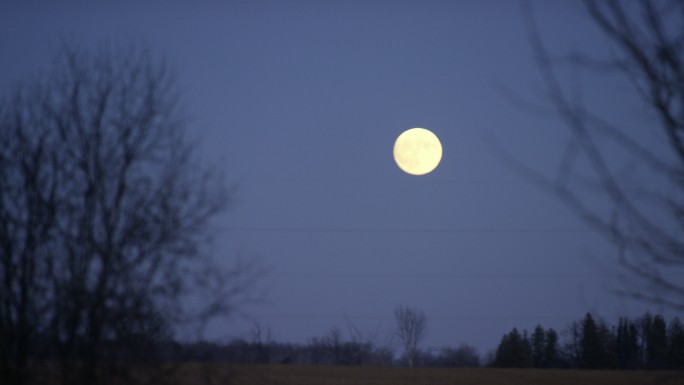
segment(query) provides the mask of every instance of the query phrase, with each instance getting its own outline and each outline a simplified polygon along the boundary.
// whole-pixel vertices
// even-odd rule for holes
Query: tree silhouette
[[[666,365],[668,349],[667,334],[667,326],[665,321],[661,315],[655,315],[646,335],[646,364],[648,369],[664,369]]]
[[[547,343],[546,338],[546,333],[541,325],[537,325],[533,331],[530,344],[532,352],[532,362],[533,366],[539,368],[544,366],[545,347]]]
[[[635,324],[627,319],[621,317],[618,323],[616,341],[617,356],[618,362],[618,367],[622,369],[632,369],[637,367],[639,359],[638,331]]]
[[[547,368],[556,367],[559,359],[558,354],[558,334],[552,327],[546,331],[546,344],[543,351],[543,356],[542,367]]]
[[[671,369],[680,369],[684,368],[684,327],[679,319],[680,318],[675,318],[669,323],[668,332],[668,367]]]
[[[395,310],[395,318],[397,325],[397,336],[403,345],[407,361],[409,367],[413,367],[415,358],[417,353],[417,347],[421,340],[425,337],[426,329],[426,321],[424,313],[418,309],[401,306]]]
[[[501,367],[515,367],[522,368],[531,366],[531,355],[532,349],[526,333],[521,333],[514,327],[510,332],[504,335],[498,347],[495,355],[494,366]]]
[[[602,352],[602,348],[598,330],[598,327],[591,314],[587,313],[582,323],[581,350],[581,367],[587,369],[595,369],[600,367]]]
[[[531,6],[526,13],[530,39],[543,84],[547,105],[565,124],[572,137],[559,163],[557,175],[551,178],[518,163],[519,169],[533,179],[552,191],[584,221],[598,230],[616,247],[615,257],[620,267],[624,283],[618,287],[619,293],[648,302],[655,302],[679,309],[684,309],[684,282],[680,279],[684,268],[684,114],[684,28],[684,2],[645,0],[637,2],[603,1],[585,0],[583,4],[589,18],[611,45],[608,58],[596,58],[580,52],[572,52],[566,56],[553,55],[542,42],[542,33],[537,29]],[[565,71],[589,71],[601,76],[600,80],[612,81],[615,75],[624,82],[621,93],[630,92],[643,106],[643,115],[648,121],[639,129],[629,129],[595,106],[586,105],[576,82],[564,83]],[[609,207],[597,207],[597,191]],[[634,105],[625,105],[622,111],[635,111]],[[580,163],[589,166],[590,173],[581,171]]]
[[[26,363],[44,357],[60,357],[60,379],[63,384],[99,384],[119,378],[125,380],[129,373],[114,364],[106,375],[102,365],[120,362],[143,362],[154,356],[156,342],[168,338],[176,325],[230,311],[244,296],[253,270],[246,264],[229,271],[216,265],[205,251],[211,237],[207,226],[210,219],[225,208],[229,194],[215,170],[197,165],[194,148],[184,133],[184,124],[178,105],[174,79],[165,62],[146,49],[135,47],[116,49],[105,47],[93,53],[65,45],[54,59],[50,74],[20,87],[0,103],[0,325],[0,381],[8,384],[31,382]],[[183,299],[201,290],[212,290],[201,308],[188,310]]]

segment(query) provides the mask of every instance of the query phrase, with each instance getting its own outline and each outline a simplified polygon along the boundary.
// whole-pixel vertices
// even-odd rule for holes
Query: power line
[[[451,316],[447,315],[430,315],[429,320],[450,321],[489,321],[512,320],[524,321],[525,320],[573,320],[579,317],[576,315],[455,315]],[[394,315],[362,315],[364,314],[350,315],[320,314],[304,314],[282,313],[272,313],[270,314],[254,314],[255,318],[279,319],[320,320],[335,320],[344,318],[348,319],[365,320],[394,320]]]
[[[558,228],[498,229],[481,229],[449,228],[382,228],[378,227],[374,228],[346,227],[296,227],[274,226],[242,226],[221,225],[217,226],[212,226],[210,229],[243,232],[272,232],[295,233],[420,233],[453,234],[457,233],[464,234],[551,234],[557,233],[559,234],[566,233],[589,234],[601,233],[597,229],[580,228]]]
[[[480,278],[499,279],[507,277],[514,277],[524,279],[531,279],[540,278],[547,279],[570,278],[588,277],[603,278],[618,278],[622,275],[618,273],[582,272],[499,272],[487,273],[483,272],[471,273],[374,273],[334,272],[297,272],[285,271],[268,273],[269,277],[310,277],[333,278],[350,278],[373,279],[391,278],[404,279],[465,279]]]
[[[414,180],[403,178],[329,178],[321,177],[317,178],[311,177],[296,177],[298,176],[284,177],[258,177],[244,178],[244,183],[271,183],[312,184],[338,184],[342,183],[363,184],[415,184]],[[529,181],[520,179],[504,178],[449,178],[447,179],[432,179],[426,184],[457,184],[462,186],[466,186],[476,184],[494,184],[499,185],[503,184],[508,185],[515,184],[527,186],[532,186]]]

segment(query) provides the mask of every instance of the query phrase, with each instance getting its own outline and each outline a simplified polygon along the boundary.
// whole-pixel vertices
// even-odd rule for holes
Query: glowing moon
[[[424,175],[434,170],[440,163],[442,156],[442,146],[439,140],[435,134],[428,130],[423,128],[412,128],[399,135],[394,144],[393,154],[395,161],[400,169],[409,174],[414,175]]]

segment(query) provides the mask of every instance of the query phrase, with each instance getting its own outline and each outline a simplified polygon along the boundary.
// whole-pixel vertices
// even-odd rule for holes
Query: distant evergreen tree
[[[522,345],[524,361],[524,367],[528,367],[532,366],[532,349],[529,336],[527,330],[523,330],[522,339]]]
[[[655,315],[652,320],[651,326],[646,336],[646,366],[650,369],[664,369],[666,365],[668,349],[667,346],[667,327],[665,321],[661,315]]]
[[[577,368],[581,368],[581,360],[582,350],[581,346],[582,334],[582,328],[581,321],[573,321],[567,328],[565,332],[568,338],[563,347],[563,356],[569,367]]]
[[[599,342],[599,355],[598,368],[605,369],[615,369],[618,367],[618,363],[615,333],[603,322],[599,322],[597,325],[598,338]]]
[[[595,369],[600,367],[601,349],[597,326],[593,318],[590,313],[587,313],[582,323],[580,346],[580,367],[586,369]]]
[[[513,328],[511,332],[504,335],[497,349],[493,366],[499,367],[516,367],[521,368],[530,366],[530,357],[529,353],[530,349],[530,345],[525,333],[521,335],[517,329],[518,328]]]
[[[616,368],[618,360],[616,353],[616,339],[614,334],[608,326],[603,322],[597,323],[593,318],[590,313],[587,313],[581,324],[580,351],[580,358],[579,367],[586,369],[603,369]]]
[[[618,325],[616,335],[616,345],[618,357],[618,367],[621,369],[626,369],[630,368],[628,362],[628,358],[629,350],[627,346],[627,337],[629,326],[629,322],[627,319],[620,317],[618,321]]]
[[[537,368],[545,367],[544,356],[546,344],[546,333],[541,325],[537,325],[534,330],[530,341],[531,347],[531,351],[532,365]]]
[[[514,328],[510,333],[504,334],[499,345],[496,350],[495,359],[493,365],[499,367],[511,367],[515,366],[516,356],[516,347],[517,343],[516,340],[519,340],[520,337],[518,331]]]
[[[558,366],[558,333],[553,329],[551,328],[546,331],[546,343],[544,347],[543,356],[543,363],[542,367],[546,368],[550,368]]]
[[[636,325],[627,318],[620,318],[618,324],[616,340],[616,348],[617,352],[618,368],[623,369],[636,369],[639,365],[639,356],[638,333]]]
[[[647,359],[647,342],[650,331],[653,321],[653,316],[647,311],[639,321],[638,330],[639,328],[639,342],[640,360],[642,365],[646,365]]]
[[[639,334],[637,325],[633,322],[630,322],[629,327],[629,333],[630,343],[634,345],[632,346],[633,352],[633,368],[637,369],[643,366],[643,361],[642,363],[641,357],[642,357],[639,345]]]
[[[680,318],[675,318],[669,323],[668,334],[668,355],[667,360],[669,369],[684,369],[684,327],[679,319]]]

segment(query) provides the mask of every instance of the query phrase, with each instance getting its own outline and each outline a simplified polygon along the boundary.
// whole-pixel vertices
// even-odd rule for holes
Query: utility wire
[[[488,321],[511,320],[570,320],[577,319],[578,315],[543,315],[539,316],[531,315],[460,315],[456,316],[440,315],[434,316],[430,315],[429,320],[452,321]],[[394,316],[390,315],[345,315],[323,314],[299,314],[277,313],[269,314],[254,314],[254,318],[287,319],[296,319],[313,320],[317,319],[326,320],[346,318],[362,320],[394,320]]]
[[[209,227],[212,229],[219,230],[245,232],[278,232],[301,233],[305,232],[314,233],[436,233],[451,234],[455,233],[468,234],[487,234],[491,233],[496,234],[540,234],[569,233],[586,234],[599,233],[601,230],[582,228],[553,228],[545,229],[541,228],[535,229],[530,228],[526,229],[485,229],[443,228],[415,228],[411,229],[405,228],[380,228],[336,227],[296,227],[274,226],[240,226],[222,225]]]

